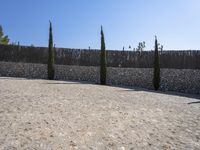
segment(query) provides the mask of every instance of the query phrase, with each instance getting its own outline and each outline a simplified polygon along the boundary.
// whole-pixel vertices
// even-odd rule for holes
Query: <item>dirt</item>
[[[59,81],[37,80],[30,80],[18,78],[8,78],[0,77],[0,150],[65,150],[74,149],[89,150],[128,150],[149,149],[153,150],[168,149],[187,149],[200,150],[200,103],[191,103],[200,101],[200,95],[189,95],[177,93],[164,93],[124,87],[119,87],[103,86],[86,83]]]

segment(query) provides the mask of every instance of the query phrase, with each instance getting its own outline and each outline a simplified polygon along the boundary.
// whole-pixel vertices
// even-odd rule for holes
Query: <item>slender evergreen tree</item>
[[[106,52],[105,41],[104,37],[103,28],[101,25],[101,50],[100,65],[100,81],[101,85],[106,85],[107,70],[106,67],[107,63],[106,62]]]
[[[154,76],[153,80],[154,88],[156,91],[159,89],[160,85],[160,60],[158,46],[157,37],[155,37],[155,45],[154,60]]]
[[[49,35],[49,39],[48,54],[48,78],[49,80],[53,80],[54,78],[54,71],[55,73],[54,68],[54,54],[53,41],[52,26],[52,24],[50,20]]]

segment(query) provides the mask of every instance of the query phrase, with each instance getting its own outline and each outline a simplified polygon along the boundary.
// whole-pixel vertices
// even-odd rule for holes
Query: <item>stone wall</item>
[[[174,91],[186,93],[200,94],[200,70],[184,69],[161,69],[161,91]],[[130,86],[144,88],[149,89],[153,89],[152,83],[153,75],[153,69],[147,68],[118,68],[108,67],[108,85],[117,85]],[[21,63],[5,62],[0,62],[0,76],[13,77],[19,77],[39,79],[47,79],[47,66],[44,64]],[[56,80],[61,80],[84,81],[88,81],[94,83],[99,83],[99,67],[79,66],[59,65],[55,65],[55,76]]]

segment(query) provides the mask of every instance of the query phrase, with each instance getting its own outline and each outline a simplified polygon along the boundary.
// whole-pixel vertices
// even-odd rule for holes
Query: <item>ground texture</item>
[[[107,150],[111,149],[115,150],[152,149],[164,150],[171,149],[189,149],[200,150],[200,103],[193,103],[189,105],[188,103],[200,101],[199,96],[189,95],[183,95],[175,93],[156,93],[152,91],[146,91],[138,89],[133,89],[116,87],[102,86],[84,83],[58,81],[38,80],[30,80],[15,78],[0,78],[0,150],[66,150],[70,149],[97,150]]]

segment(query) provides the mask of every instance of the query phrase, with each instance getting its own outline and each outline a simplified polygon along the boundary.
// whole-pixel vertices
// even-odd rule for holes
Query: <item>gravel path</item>
[[[6,78],[0,77],[0,150],[67,150],[71,149],[92,150],[118,150],[159,149],[157,150],[179,149],[200,150],[200,103],[189,104],[187,103],[200,101],[199,95],[195,98],[191,95],[173,95],[176,93],[157,93],[149,91],[137,90],[126,88],[103,86],[91,84],[60,81],[36,80],[29,80],[17,78]]]

